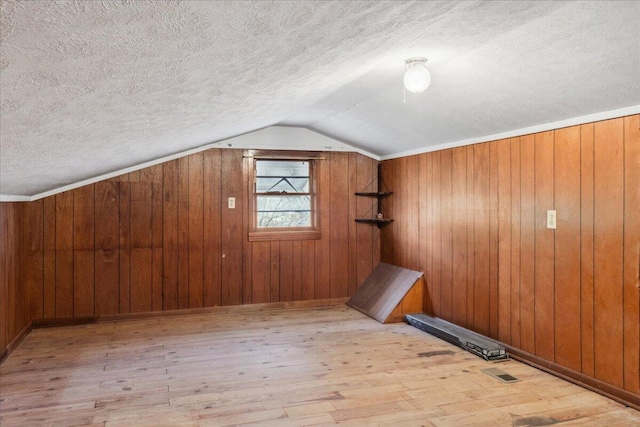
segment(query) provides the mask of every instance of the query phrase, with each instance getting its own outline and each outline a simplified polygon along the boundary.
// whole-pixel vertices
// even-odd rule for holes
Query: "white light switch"
[[[229,197],[228,200],[228,208],[231,209],[235,209],[235,198],[233,197]]]
[[[554,210],[548,210],[547,213],[547,228],[550,229],[556,229],[556,211]]]

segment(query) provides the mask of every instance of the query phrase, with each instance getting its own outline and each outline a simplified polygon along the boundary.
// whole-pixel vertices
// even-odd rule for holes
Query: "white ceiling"
[[[29,196],[277,124],[306,127],[380,156],[390,156],[585,115],[640,105],[640,2],[390,2],[250,1],[238,2],[92,1],[64,2],[3,0],[1,4],[0,79],[0,194]],[[405,58],[426,55],[433,85],[421,95],[408,93],[403,104],[402,76]]]

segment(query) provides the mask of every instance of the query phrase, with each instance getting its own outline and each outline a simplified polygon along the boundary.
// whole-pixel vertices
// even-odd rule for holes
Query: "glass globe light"
[[[427,89],[430,84],[431,77],[429,71],[426,69],[425,64],[427,60],[426,58],[414,58],[406,60],[406,68],[404,76],[404,85],[407,90],[414,93],[420,93]]]

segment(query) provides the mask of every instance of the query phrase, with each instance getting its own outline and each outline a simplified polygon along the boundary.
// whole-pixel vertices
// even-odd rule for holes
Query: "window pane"
[[[311,207],[310,196],[257,196],[257,213],[258,227],[307,227],[311,226]]]
[[[275,192],[280,193],[309,193],[309,161],[293,161],[271,160],[256,160],[256,192],[261,193]]]

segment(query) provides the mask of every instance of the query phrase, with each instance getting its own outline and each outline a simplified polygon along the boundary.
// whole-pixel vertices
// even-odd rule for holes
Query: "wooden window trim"
[[[316,240],[321,239],[319,207],[320,201],[317,175],[318,173],[318,161],[325,160],[320,152],[266,150],[249,150],[244,153],[245,160],[249,164],[248,168],[249,176],[248,183],[250,226],[248,234],[248,240],[258,242],[271,241]],[[307,227],[257,228],[257,195],[255,191],[256,177],[256,161],[261,159],[286,160],[309,160],[309,171],[311,206],[311,218],[313,226]]]

